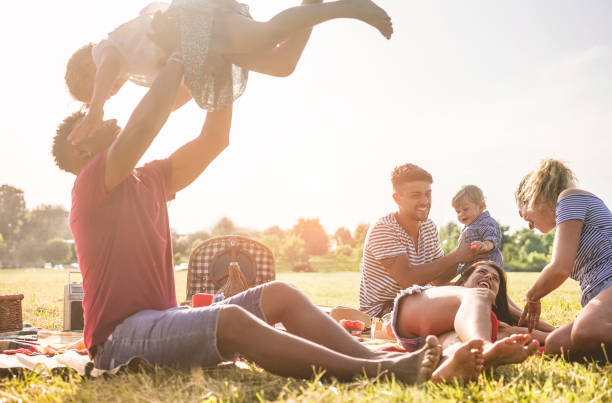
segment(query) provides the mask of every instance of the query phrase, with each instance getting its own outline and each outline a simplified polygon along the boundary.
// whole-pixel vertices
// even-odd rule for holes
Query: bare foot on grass
[[[484,362],[483,351],[484,341],[480,339],[472,339],[462,345],[457,349],[436,369],[431,378],[432,382],[446,382],[456,380],[462,380],[467,381],[476,379],[483,370]]]
[[[518,363],[522,362],[536,351],[539,344],[536,340],[532,340],[531,336],[527,334],[517,334],[499,340],[485,348],[484,355],[485,365],[489,368],[501,365],[513,363]]]
[[[408,384],[422,383],[430,379],[439,362],[442,352],[442,348],[438,340],[435,336],[428,336],[424,347],[417,351],[411,354],[405,354],[401,357],[394,358],[388,362],[387,369],[399,379]]]
[[[346,0],[353,13],[353,17],[362,21],[376,28],[385,38],[390,39],[393,32],[393,28],[390,17],[388,15],[385,11],[370,0]]]

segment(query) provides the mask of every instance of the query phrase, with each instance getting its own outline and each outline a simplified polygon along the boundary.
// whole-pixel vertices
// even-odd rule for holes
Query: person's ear
[[[394,201],[398,204],[399,204],[399,199],[400,197],[398,193],[394,192],[392,196]]]

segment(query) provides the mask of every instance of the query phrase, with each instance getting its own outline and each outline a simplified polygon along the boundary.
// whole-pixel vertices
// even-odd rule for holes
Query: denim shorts
[[[206,307],[193,308],[184,306],[172,308],[163,311],[149,310],[140,311],[123,320],[104,343],[98,347],[94,359],[94,366],[99,369],[109,370],[127,362],[134,357],[141,357],[154,365],[175,365],[185,368],[197,366],[211,367],[223,361],[235,360],[235,357],[223,357],[217,347],[217,329],[219,313],[224,305],[237,305],[259,318],[266,321],[261,302],[265,284],[263,284]]]
[[[603,280],[589,291],[582,296],[581,302],[583,307],[587,305],[589,301],[608,288],[612,287],[612,275]]]
[[[422,286],[418,285],[414,285],[399,292],[394,301],[394,303],[391,320],[391,328],[398,342],[406,351],[411,352],[418,350],[425,344],[425,339],[422,337],[407,338],[399,335],[398,326],[398,314],[400,301],[406,296],[418,293],[433,287],[429,285]]]

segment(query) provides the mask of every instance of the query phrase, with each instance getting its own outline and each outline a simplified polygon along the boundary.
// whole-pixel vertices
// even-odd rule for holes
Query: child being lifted
[[[332,19],[347,18],[360,20],[376,28],[388,40],[393,32],[391,20],[385,11],[369,0],[338,0],[322,4],[322,0],[304,0],[302,5],[286,9],[265,22],[254,21],[250,16],[248,6],[232,0],[174,0],[171,5],[163,3],[153,3],[144,8],[136,18],[123,24],[110,33],[107,38],[96,44],[91,43],[77,50],[69,60],[65,77],[68,88],[74,98],[88,105],[87,116],[67,138],[77,144],[103,121],[105,101],[118,92],[126,80],[149,87],[169,55],[149,37],[152,29],[164,23],[172,25],[179,36],[181,55],[184,65],[184,85],[179,91],[174,108],[178,108],[193,98],[200,107],[209,111],[218,110],[230,104],[242,94],[245,88],[249,70],[275,76],[287,76],[293,71],[306,44],[313,26]]]

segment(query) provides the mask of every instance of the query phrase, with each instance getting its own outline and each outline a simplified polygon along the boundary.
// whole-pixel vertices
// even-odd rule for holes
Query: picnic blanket
[[[126,363],[109,371],[94,368],[94,364],[89,358],[82,336],[82,332],[61,332],[37,328],[26,323],[21,331],[0,333],[0,377],[12,376],[27,371],[33,371],[47,375],[64,375],[74,371],[83,377],[93,377],[115,375],[125,372],[146,371],[152,371],[155,367],[141,357],[134,357]],[[357,339],[371,350],[402,351],[401,346],[389,340],[371,339],[365,334]],[[239,360],[234,365],[241,367]],[[282,329],[282,325],[277,327]]]
[[[141,357],[133,357],[125,363],[111,370],[101,370],[94,367],[94,363],[90,359],[86,348],[84,344],[81,332],[62,332],[36,328],[26,324],[21,331],[0,333],[0,377],[14,376],[26,371],[32,371],[47,375],[66,375],[71,372],[75,372],[84,377],[114,376],[127,372],[151,372],[156,367]],[[248,368],[244,363],[236,362],[226,362],[239,368]]]
[[[0,333],[0,376],[10,376],[27,370],[50,374],[66,373],[73,370],[82,376],[98,376],[108,371],[95,370],[87,352],[81,332],[61,332],[37,328],[29,324],[24,324],[23,330],[17,331]]]

